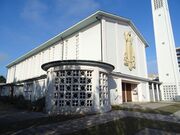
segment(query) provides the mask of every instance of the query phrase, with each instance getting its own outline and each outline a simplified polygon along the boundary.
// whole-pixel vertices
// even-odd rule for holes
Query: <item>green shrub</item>
[[[4,104],[14,105],[12,106],[19,109],[24,109],[30,111],[36,111],[41,112],[39,111],[44,111],[45,105],[45,97],[43,97],[37,100],[32,102],[29,100],[25,100],[24,96],[22,95],[18,95],[20,96],[16,96],[12,98],[8,96],[6,96],[0,97],[0,102]]]
[[[37,112],[42,111],[43,111],[45,107],[45,97],[41,98],[33,102],[32,103],[32,107],[33,111],[39,111]]]

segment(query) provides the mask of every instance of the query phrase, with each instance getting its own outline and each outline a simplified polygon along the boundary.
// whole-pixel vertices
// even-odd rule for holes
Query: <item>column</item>
[[[102,29],[102,49],[101,47],[102,51],[101,50],[102,55],[101,53],[102,57],[101,60],[105,62],[107,62],[107,50],[106,37],[106,21],[103,17],[101,20],[101,26],[102,24],[101,28],[102,27],[101,31]]]
[[[31,101],[35,101],[36,99],[36,91],[37,93],[36,88],[36,81],[31,82],[33,83],[33,84],[32,88],[33,86],[32,93],[31,97],[32,95],[31,100]]]
[[[158,84],[156,84],[157,96],[157,100],[160,101],[159,89]]]
[[[125,84],[125,102],[127,102],[127,94],[126,83]]]
[[[100,112],[101,110],[100,111],[101,107],[100,109],[99,96],[99,69],[97,68],[98,69],[94,69],[92,77],[93,78],[92,81],[92,88],[93,92],[92,90],[93,94],[92,92],[93,96],[93,100],[94,104],[93,102],[94,107],[93,105],[93,111],[96,112]]]
[[[154,84],[152,82],[151,86],[152,84],[152,90],[153,100],[155,103],[155,97],[154,88]]]
[[[45,104],[46,108],[46,112],[49,114],[52,114],[55,108],[54,105],[54,99],[53,101],[54,97],[54,93],[53,95],[54,91],[54,87],[53,89],[54,83],[54,77],[53,73],[54,75],[52,68],[50,68],[47,72],[47,82],[46,80],[47,85],[46,83],[47,89],[45,98],[46,106]]]

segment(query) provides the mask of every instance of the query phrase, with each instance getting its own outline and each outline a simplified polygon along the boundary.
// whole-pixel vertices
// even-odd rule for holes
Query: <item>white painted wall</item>
[[[140,102],[149,102],[150,101],[150,97],[149,90],[148,82],[140,82],[142,83],[138,84],[138,97]]]
[[[103,22],[103,33],[104,31],[103,38],[103,58],[105,62],[112,64],[115,66],[115,70],[113,71],[120,72],[126,74],[142,77],[147,77],[147,65],[146,60],[145,45],[140,39],[137,35],[129,25],[122,22],[120,22],[113,20],[107,19],[105,18]],[[136,68],[131,71],[129,70],[127,66],[124,65],[124,57],[126,41],[125,40],[124,33],[129,32],[130,30],[133,38],[133,47],[135,52],[136,62]]]
[[[23,86],[14,86],[14,96],[19,97],[17,96],[23,95]]]
[[[17,64],[13,66],[8,69],[7,79],[7,83],[10,83],[24,80],[40,76],[44,74],[46,74],[46,72],[41,69],[41,65],[48,62],[56,60],[62,60],[62,44],[60,43],[56,43],[56,44],[42,51],[37,54],[35,54],[32,56]]]
[[[10,96],[11,92],[10,91],[10,87],[6,86],[8,87],[1,87],[0,90],[0,96]]]
[[[28,58],[21,62],[13,66],[8,69],[7,82],[8,83],[10,83],[24,80],[40,76],[46,73],[41,69],[41,65],[48,62],[58,60],[64,60],[68,59],[68,60],[72,59],[93,60],[100,61],[101,59],[101,41],[100,24],[101,23],[97,22],[75,33],[64,39],[43,50],[37,54],[35,54],[29,58]]]
[[[122,104],[122,84],[121,86],[122,83],[121,78],[111,77],[110,76],[108,80],[110,95],[110,99],[111,105],[117,105]]]
[[[37,80],[33,82],[33,86],[32,95],[31,101],[36,101],[36,100],[45,96],[45,89],[46,91],[45,84],[45,79],[40,79],[42,80]]]
[[[92,60],[101,61],[101,35],[100,26],[100,22],[95,22],[97,23],[94,23],[86,28],[80,31],[79,36],[79,59],[88,60]]]
[[[136,84],[132,84],[131,87],[132,91],[131,94],[132,98],[132,102],[138,102],[139,100],[138,92],[138,88]]]

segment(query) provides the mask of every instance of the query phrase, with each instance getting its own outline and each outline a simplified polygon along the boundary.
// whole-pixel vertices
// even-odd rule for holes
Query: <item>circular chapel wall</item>
[[[46,104],[46,111],[50,114],[82,114],[93,113],[106,112],[111,110],[110,99],[110,93],[108,89],[108,74],[115,68],[111,65],[106,63],[94,61],[76,60],[66,60],[64,61],[56,61],[47,63],[42,65],[42,68],[47,71],[47,81]]]

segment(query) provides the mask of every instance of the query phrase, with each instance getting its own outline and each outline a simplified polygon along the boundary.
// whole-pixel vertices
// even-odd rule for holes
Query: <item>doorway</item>
[[[122,82],[122,94],[123,102],[132,102],[132,91],[131,84],[130,83],[126,83]]]

